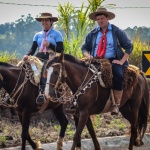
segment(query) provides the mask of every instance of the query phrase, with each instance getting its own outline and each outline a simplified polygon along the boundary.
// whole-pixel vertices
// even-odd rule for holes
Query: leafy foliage
[[[0,52],[0,62],[12,62],[16,60],[16,52],[15,52],[11,54],[7,52]]]
[[[142,66],[142,62],[141,64],[142,60],[142,52],[145,50],[150,50],[150,46],[148,42],[142,42],[142,40],[138,37],[134,39],[133,42],[134,48],[131,55],[129,60],[130,64],[132,64],[140,68],[141,70]]]
[[[81,47],[87,34],[95,25],[95,21],[90,20],[88,16],[91,12],[95,11],[99,6],[103,6],[103,2],[106,0],[88,0],[88,4],[86,7],[83,2],[81,6],[82,7],[78,8],[77,8],[70,3],[69,2],[64,5],[58,4],[59,5],[58,10],[59,14],[58,19],[59,17],[59,21],[54,24],[54,28],[58,30],[62,33],[64,40],[65,53],[67,53],[75,56],[79,58],[83,57],[82,56]],[[31,47],[32,41],[34,34],[40,31],[41,31],[41,24],[33,19],[30,13],[26,16],[22,15],[20,19],[16,20],[15,22],[2,24],[0,26],[0,52],[9,52],[10,54],[15,53],[16,57],[21,59],[23,55],[26,54]],[[128,27],[125,31],[129,37],[130,37],[134,44],[134,49],[132,54],[130,58],[130,62],[135,65],[141,68],[141,54],[143,50],[150,50],[149,48],[150,40],[150,28],[142,27],[138,27],[136,26],[133,28]],[[110,7],[115,4],[109,4]]]
[[[63,6],[60,3],[59,6],[58,10],[59,14],[59,19],[58,23],[56,27],[57,28],[63,32],[64,38],[65,53],[68,53],[80,58],[82,57],[81,46],[83,44],[85,37],[86,34],[92,29],[95,24],[95,22],[94,22],[88,18],[89,13],[94,10],[95,11],[101,4],[104,0],[88,0],[89,3],[87,7],[84,6],[84,3],[82,3],[81,7],[78,9],[77,9],[71,4],[69,2]]]
[[[7,51],[11,53],[13,53],[15,50],[17,54],[17,57],[22,57],[22,55],[26,54],[29,49],[30,49],[33,37],[35,33],[41,30],[41,25],[36,21],[32,18],[30,14],[26,17],[22,15],[20,19],[19,19],[14,23],[8,23],[0,25],[0,51],[5,52],[3,51]]]
[[[6,137],[4,136],[0,136],[0,146],[5,144],[6,141]]]

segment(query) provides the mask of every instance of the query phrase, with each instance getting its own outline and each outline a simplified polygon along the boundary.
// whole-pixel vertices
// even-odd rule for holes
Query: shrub
[[[143,41],[139,38],[135,38],[133,41],[133,44],[134,48],[131,55],[129,59],[129,63],[138,67],[141,69],[142,67],[142,52],[146,50],[150,50],[150,46],[148,42],[141,42]]]

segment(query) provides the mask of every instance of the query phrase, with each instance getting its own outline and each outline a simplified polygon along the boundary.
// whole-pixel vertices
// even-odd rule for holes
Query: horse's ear
[[[64,58],[64,54],[63,51],[62,51],[58,58],[58,61],[61,62],[62,62]]]

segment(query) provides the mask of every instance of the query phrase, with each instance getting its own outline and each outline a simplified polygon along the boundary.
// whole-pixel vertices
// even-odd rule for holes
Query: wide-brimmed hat
[[[100,8],[96,8],[98,9],[94,12],[90,14],[89,13],[89,18],[92,20],[96,21],[96,15],[99,14],[106,14],[107,15],[109,20],[114,19],[115,18],[115,14],[111,12],[107,11],[107,9],[102,7],[98,7]]]
[[[41,16],[40,16],[36,18],[35,19],[40,22],[41,22],[42,19],[46,19],[46,18],[54,20],[52,21],[54,22],[58,21],[58,18],[56,17],[52,17],[52,14],[50,13],[44,12],[46,13],[41,13]]]

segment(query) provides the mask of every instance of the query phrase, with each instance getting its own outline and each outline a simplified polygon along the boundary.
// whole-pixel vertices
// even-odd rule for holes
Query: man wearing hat
[[[133,45],[130,40],[127,36],[125,32],[116,26],[112,24],[109,23],[109,20],[111,20],[115,18],[115,14],[111,12],[107,11],[107,9],[105,8],[100,7],[94,12],[89,15],[89,18],[92,20],[97,21],[98,26],[89,32],[86,37],[85,42],[82,46],[82,49],[83,55],[89,59],[91,59],[94,57],[104,58],[108,58],[110,61],[112,65],[113,80],[113,84],[112,88],[115,100],[115,104],[112,108],[111,114],[116,116],[119,112],[119,106],[121,101],[123,90],[123,73],[124,67],[128,65],[128,61],[127,60],[133,49]],[[125,50],[123,52],[122,48],[123,49]]]
[[[52,26],[53,22],[59,21],[57,17],[53,17],[51,13],[44,12],[46,13],[41,13],[41,15],[35,19],[41,23],[42,27],[42,31],[39,32],[35,34],[33,38],[33,42],[31,48],[27,54],[22,58],[25,60],[27,60],[29,55],[34,55],[37,49],[38,49],[38,52],[36,54],[37,57],[44,62],[44,64],[42,71],[42,75],[40,83],[40,88],[41,93],[40,94],[36,100],[36,101],[38,104],[42,104],[44,101],[45,100],[44,95],[44,91],[46,82],[46,78],[43,77],[44,66],[45,66],[46,62],[49,58],[50,53],[51,51],[55,53],[53,54],[60,54],[64,49],[63,45],[63,41],[62,36],[60,32],[55,30]]]

